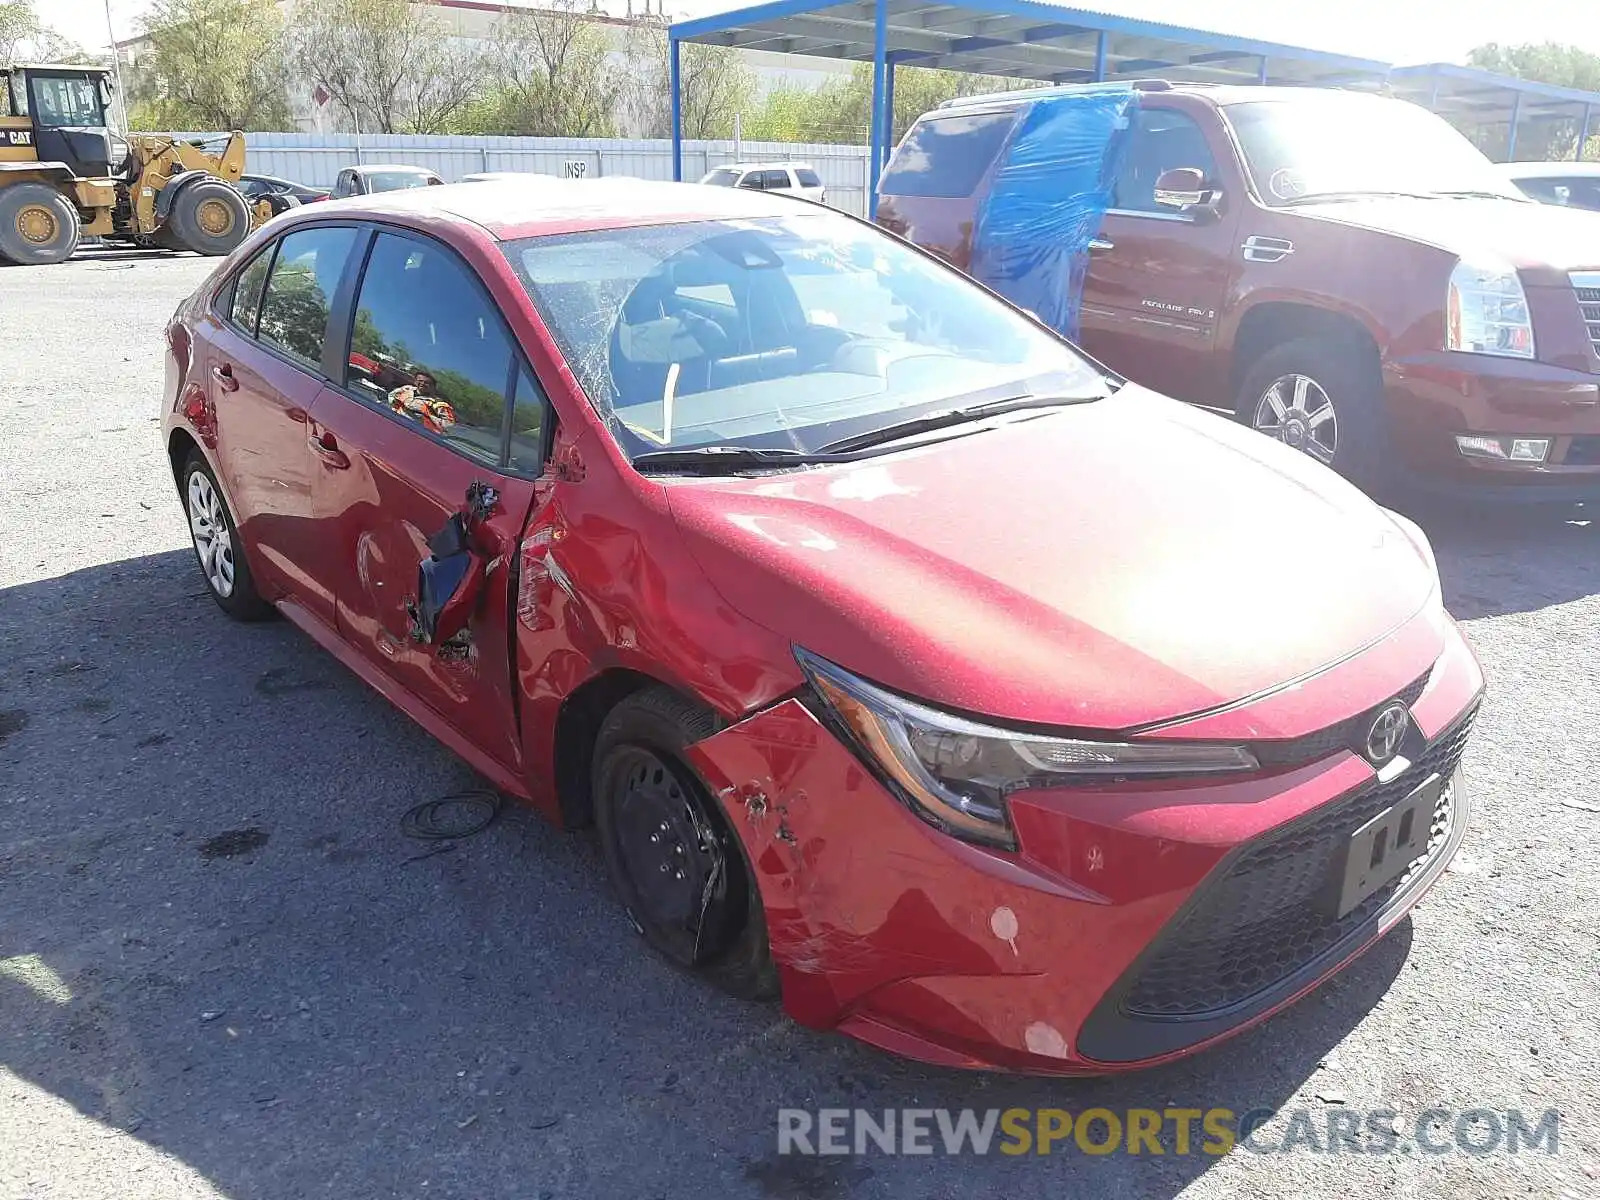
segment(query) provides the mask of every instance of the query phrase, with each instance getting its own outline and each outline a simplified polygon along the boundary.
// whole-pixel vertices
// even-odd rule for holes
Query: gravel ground
[[[1419,1196],[1599,1196],[1597,967],[1600,721],[1600,530],[1562,521],[1433,519],[1448,599],[1484,660],[1491,689],[1467,764],[1479,806],[1461,859],[1416,914],[1336,981],[1262,1027],[1184,1065],[1114,1081],[1046,1081],[933,1071],[790,1025],[775,1008],[731,1002],[661,965],[627,932],[588,839],[554,832],[523,811],[436,856],[399,833],[398,815],[413,803],[474,782],[471,772],[286,624],[232,625],[205,596],[157,436],[161,325],[209,266],[192,258],[85,256],[63,267],[0,270],[0,373],[11,399],[0,469],[0,1197],[52,1197],[534,1197]],[[1172,1155],[807,1158],[776,1153],[778,1107],[1164,1107],[1283,1109],[1260,1140],[1276,1145],[1302,1108],[1319,1130],[1333,1111],[1393,1108],[1403,1137],[1424,1109],[1560,1110],[1559,1153]],[[1293,597],[1263,598],[1263,619],[1293,619]]]

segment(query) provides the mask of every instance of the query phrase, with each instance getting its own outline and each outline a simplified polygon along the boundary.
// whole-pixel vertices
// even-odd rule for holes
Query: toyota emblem
[[[1366,737],[1366,757],[1375,765],[1382,765],[1394,757],[1398,750],[1405,731],[1408,718],[1408,711],[1405,705],[1397,701],[1388,705],[1377,714]]]

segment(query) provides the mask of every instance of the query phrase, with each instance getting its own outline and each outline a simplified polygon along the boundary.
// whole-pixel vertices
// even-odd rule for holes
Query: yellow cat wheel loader
[[[23,264],[59,263],[74,253],[81,236],[97,236],[108,242],[220,255],[229,252],[270,212],[253,209],[236,187],[245,167],[245,136],[234,131],[215,154],[208,146],[155,134],[118,135],[106,121],[111,96],[110,71],[74,65],[20,65],[0,69],[0,258]]]

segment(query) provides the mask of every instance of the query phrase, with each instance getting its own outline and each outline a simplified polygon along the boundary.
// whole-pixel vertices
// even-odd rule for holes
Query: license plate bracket
[[[1436,807],[1443,785],[1442,777],[1434,774],[1400,801],[1379,813],[1354,832],[1349,840],[1337,915],[1342,918],[1371,896],[1376,891],[1402,874],[1410,863],[1425,853]]]

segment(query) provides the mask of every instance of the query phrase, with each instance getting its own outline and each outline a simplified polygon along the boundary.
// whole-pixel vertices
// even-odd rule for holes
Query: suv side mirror
[[[1181,210],[1196,207],[1207,200],[1209,192],[1203,172],[1197,168],[1181,167],[1163,171],[1154,184],[1153,199],[1158,206]]]

